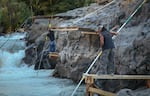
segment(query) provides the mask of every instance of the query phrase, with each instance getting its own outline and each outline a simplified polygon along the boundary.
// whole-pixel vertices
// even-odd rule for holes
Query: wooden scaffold
[[[146,80],[147,82],[146,86],[149,88],[150,88],[150,76],[148,75],[102,75],[88,74],[84,74],[85,81],[86,85],[86,96],[93,96],[94,93],[98,94],[104,96],[102,95],[107,96],[116,96],[116,94],[111,92],[105,91],[95,87],[94,84],[94,79],[109,79],[113,80],[111,79],[116,80]]]

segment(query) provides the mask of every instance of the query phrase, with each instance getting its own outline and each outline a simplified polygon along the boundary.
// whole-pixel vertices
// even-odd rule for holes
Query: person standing
[[[114,50],[115,46],[112,38],[113,35],[117,35],[117,32],[109,31],[103,26],[101,26],[99,27],[97,32],[99,33],[100,41],[100,50],[103,51],[102,54],[102,56],[101,56],[99,64],[95,66],[96,70],[97,71],[95,71],[97,75],[102,75],[106,74],[104,75],[108,74],[113,75],[115,74],[114,57]],[[105,79],[101,80],[100,79],[96,79],[95,81],[95,85],[101,89],[104,90],[108,91],[107,88],[108,87],[107,84],[108,82],[112,82],[111,81],[110,79],[109,81]],[[97,94],[96,94],[96,96],[101,96]]]
[[[117,32],[112,31],[108,31],[104,26],[101,26],[98,30],[98,31],[100,38],[100,48],[103,52],[101,60],[103,64],[102,63],[103,67],[102,65],[103,69],[103,71],[106,71],[102,74],[113,74],[115,73],[114,58],[114,50],[115,46],[113,41],[112,38],[113,35],[117,35]]]
[[[50,47],[49,52],[55,52],[56,50],[55,37],[54,30],[53,32],[50,28],[49,31],[47,35],[49,37],[50,41]]]

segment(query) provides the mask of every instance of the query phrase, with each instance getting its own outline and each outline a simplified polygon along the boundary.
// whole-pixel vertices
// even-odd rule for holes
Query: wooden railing
[[[147,87],[150,87],[150,75],[102,75],[88,74],[84,74],[86,86],[86,96],[93,96],[94,92],[95,93],[99,94],[103,96],[103,95],[106,96],[116,96],[116,94],[111,92],[105,91],[94,87],[94,79],[112,79],[110,80],[114,79],[117,80],[115,79],[120,80],[118,79],[125,80],[132,80],[130,79],[135,80],[147,80]]]

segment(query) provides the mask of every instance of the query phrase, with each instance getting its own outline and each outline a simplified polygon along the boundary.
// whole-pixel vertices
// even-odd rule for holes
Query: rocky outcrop
[[[149,32],[149,28],[150,24],[148,19],[150,15],[148,14],[149,8],[148,10],[149,1],[144,6],[129,23],[126,28],[123,29],[115,40],[116,46],[115,64],[116,68],[116,74],[149,74],[150,70],[149,63],[149,36],[150,36]],[[82,75],[87,69],[93,60],[96,56],[99,49],[99,35],[87,35],[83,34],[79,31],[74,31],[72,32],[56,32],[57,52],[59,51],[60,59],[56,66],[54,75],[64,78],[69,78],[75,81],[79,81]],[[104,25],[108,28],[110,28],[117,24],[122,25],[126,19],[141,1],[142,0],[116,0],[116,2],[112,4],[107,7],[102,9],[103,5],[96,5],[96,7],[86,7],[83,9],[80,8],[66,13],[67,16],[71,15],[72,17],[76,13],[77,18],[68,20],[56,19],[51,20],[52,24],[62,27],[71,26],[77,26],[86,28],[90,28],[96,31],[99,25]],[[45,44],[45,36],[47,29],[48,21],[43,20],[35,21],[35,25],[32,26],[31,31],[28,38],[29,43],[35,43],[38,49],[38,54],[41,54],[42,48],[47,49],[48,42]],[[112,85],[117,86],[106,90],[113,91],[117,91],[124,87],[134,89],[144,84],[143,81],[134,81],[126,82],[124,81],[114,82],[111,81],[106,84],[106,86]],[[96,64],[94,64],[98,66],[91,69],[96,73],[98,69],[102,71],[100,66],[99,68],[100,62],[99,59]],[[143,17],[145,19],[139,19]],[[64,14],[58,14],[61,15],[66,15]],[[32,35],[37,34],[34,36]]]
[[[128,27],[124,28],[115,41],[116,45],[116,52],[115,59],[116,73],[119,74],[149,74],[149,64],[148,66],[149,60],[147,59],[149,56],[149,46],[145,47],[145,43],[147,46],[149,43],[149,27],[145,27],[150,25],[146,21],[149,15],[144,13],[148,13],[148,4],[150,3],[146,3],[143,7],[130,22],[127,26]],[[57,64],[56,67],[56,74],[60,76],[61,77],[70,78],[76,81],[80,80],[80,79],[82,75],[87,69],[89,65],[97,54],[96,54],[98,50],[99,46],[99,38],[98,36],[90,35],[92,36],[80,34],[80,32],[67,32],[58,36],[58,46],[63,46],[60,51],[61,56],[62,60],[63,63]],[[69,20],[59,24],[61,26],[77,26],[95,29],[95,31],[100,24],[110,27],[114,26],[116,24],[122,24],[123,17],[125,16],[125,18],[129,16],[130,15],[132,11],[141,1],[131,0],[131,2],[127,3],[121,2],[121,0],[120,1],[120,2],[114,4],[114,3],[108,7],[101,10],[97,10],[94,12],[87,15],[82,18],[78,18],[73,21]],[[127,88],[136,89],[137,87],[145,85],[145,81],[120,81],[115,83],[114,81],[108,81],[106,85],[108,91],[109,90],[114,92],[126,87]],[[91,69],[96,73],[99,70],[103,71],[99,65],[100,61],[98,60],[96,64],[97,66]],[[131,6],[129,7],[131,8],[126,10],[130,12],[125,12],[125,15],[123,9],[124,11],[125,6]],[[109,85],[117,86],[116,87],[110,88],[107,87]],[[145,19],[138,19],[140,18],[144,18],[145,16]],[[67,36],[64,39],[63,36]],[[59,42],[59,38],[61,38],[61,39]],[[61,70],[63,70],[63,75]],[[62,45],[60,45],[60,42],[61,42]],[[82,61],[83,59],[83,62],[79,62]]]
[[[85,35],[80,33],[80,31],[77,31],[73,32],[69,32],[59,33],[58,31],[57,47],[60,52],[61,59],[61,63],[56,65],[55,71],[56,69],[56,74],[59,74],[60,77],[64,77],[73,79],[75,81],[81,80],[80,79],[83,73],[84,72],[86,71],[89,65],[95,57],[99,48],[99,36],[97,35]],[[109,27],[109,25],[113,26],[118,23],[119,20],[123,14],[123,11],[120,10],[119,2],[117,3],[112,3],[109,7],[102,9],[101,10],[102,6],[98,7],[100,8],[91,13],[81,18],[77,18],[73,20],[69,20],[58,24],[60,26],[77,26],[85,28],[90,28],[96,30],[100,24],[102,24],[108,27]],[[63,72],[66,73],[67,74],[61,74],[63,73],[59,70],[64,68]],[[61,65],[62,64],[64,65]],[[65,69],[65,72],[64,71]],[[77,77],[74,77],[75,76]]]
[[[150,51],[149,50],[150,39],[149,34],[150,30],[149,25],[150,27],[149,19],[146,20],[146,22],[143,18],[141,21],[137,20],[136,22],[134,21],[135,24],[134,25],[132,20],[130,26],[131,27],[124,28],[122,31],[115,40],[116,46],[115,59],[116,73],[119,74],[141,74],[149,75],[150,71],[149,69],[149,65],[150,61],[148,60]],[[102,86],[106,89],[104,90],[113,91],[111,92],[117,91],[123,88],[126,88],[135,89],[141,86],[146,86],[145,81],[141,80],[131,80],[125,81],[122,80],[118,81],[105,81],[106,85]],[[147,13],[145,10],[146,9],[147,10],[148,3],[146,4],[145,5],[143,9],[145,9],[139,13],[139,16],[134,17],[133,19],[139,18],[140,17],[144,17],[146,18],[150,15],[146,14],[145,13],[145,16],[141,15],[146,12]],[[95,72],[98,72],[100,69],[102,72],[106,71],[102,69],[102,67],[100,61],[98,61],[95,68]],[[109,85],[107,84],[116,86],[117,87],[110,88],[106,87]],[[99,83],[98,86],[100,86]],[[100,80],[99,82],[101,82]],[[136,25],[138,26],[135,26]]]
[[[119,53],[122,55],[118,55],[118,58],[121,57],[118,61],[118,59],[116,60],[116,64],[119,64],[116,66],[120,66],[120,70],[121,69],[124,71],[118,70],[119,75],[120,74],[127,74],[131,72],[134,72],[130,74],[150,74],[149,65],[150,61],[148,59],[150,55],[150,50],[149,52],[150,45],[149,47],[150,43],[150,36],[149,31],[150,33],[149,23],[147,22],[144,24],[140,24],[143,25],[142,29],[139,33],[137,30],[137,36],[133,41],[132,45],[129,46],[125,48],[125,50],[121,53],[123,54]],[[123,62],[124,63],[119,63],[119,62]],[[126,66],[126,68],[124,67],[122,66]]]

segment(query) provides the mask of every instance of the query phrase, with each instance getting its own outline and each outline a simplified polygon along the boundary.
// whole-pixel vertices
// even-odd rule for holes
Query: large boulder
[[[57,71],[55,71],[60,77],[64,77],[73,79],[75,81],[79,81],[82,76],[83,73],[86,72],[87,69],[97,54],[99,47],[99,36],[97,35],[85,35],[80,33],[82,32],[78,31],[73,31],[75,32],[62,32],[64,33],[57,32],[58,39],[56,40],[57,44],[58,51],[60,52],[61,63],[56,65],[57,66],[55,70]],[[103,9],[101,8],[104,6],[99,6],[99,9],[96,10],[88,14],[81,18],[78,18],[64,21],[59,23],[58,26],[77,26],[85,28],[90,28],[94,30],[97,30],[98,26],[101,24],[105,25],[107,27],[111,27],[118,23],[118,22],[123,16],[124,12],[121,10],[120,9],[120,2],[115,2],[117,3],[113,3],[109,6]],[[63,72],[60,71],[62,70]]]
[[[116,45],[116,52],[115,59],[116,73],[119,74],[149,74],[149,64],[148,66],[149,60],[148,61],[149,55],[149,26],[149,19],[148,21],[149,14],[144,14],[147,13],[149,9],[148,4],[150,3],[146,3],[143,7],[130,22],[127,26],[127,28],[122,29],[119,35],[116,39],[115,41]],[[81,78],[83,73],[86,72],[87,68],[88,68],[92,61],[96,56],[99,48],[99,37],[95,35],[84,35],[77,31],[78,32],[65,32],[65,33],[58,36],[58,42],[60,37],[62,41],[66,41],[64,45],[62,42],[62,47],[60,46],[62,50],[59,50],[62,55],[60,55],[61,57],[61,63],[57,65],[56,69],[56,73],[61,77],[70,78],[74,80],[75,81],[79,81]],[[97,28],[100,24],[104,25],[108,28],[113,26],[117,24],[121,24],[125,22],[124,16],[125,18],[129,17],[129,16],[137,6],[139,4],[143,1],[141,0],[126,0],[128,1],[117,0],[117,1],[106,8],[98,10],[87,15],[86,15],[82,18],[77,18],[73,20],[68,20],[58,24],[60,25],[58,26],[78,26],[92,29],[97,30]],[[106,90],[114,92],[119,90],[122,88],[128,88],[135,89],[140,86],[144,86],[146,82],[142,81],[135,81],[137,80],[129,81],[119,81],[119,83],[114,81],[109,81],[109,79],[105,86]],[[101,65],[99,60],[98,60],[93,68],[91,73],[93,73],[97,74],[98,70],[103,71]],[[110,88],[106,86],[112,85],[117,87]],[[127,6],[131,7],[126,10]],[[62,39],[61,36],[65,36]],[[146,18],[144,19],[139,19],[141,18]],[[83,62],[79,62],[82,61],[83,59]],[[147,20],[147,22],[144,21]],[[124,22],[121,21],[123,20]]]
[[[150,89],[142,88],[143,89],[139,89],[134,91],[130,89],[124,89],[120,90],[117,94],[117,96],[149,96],[150,94]]]

